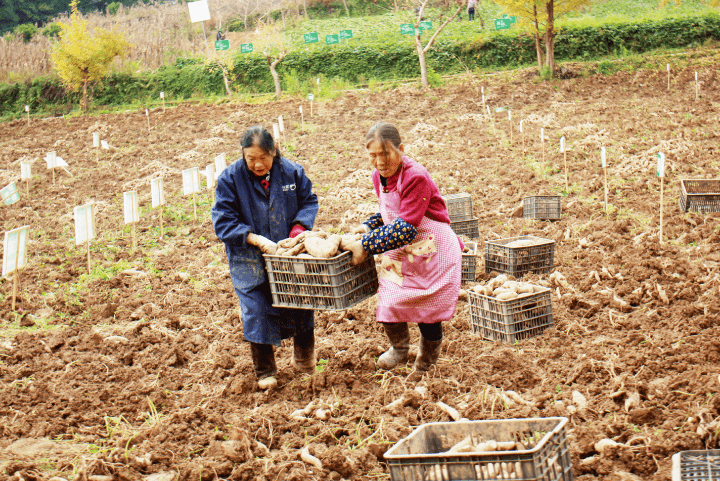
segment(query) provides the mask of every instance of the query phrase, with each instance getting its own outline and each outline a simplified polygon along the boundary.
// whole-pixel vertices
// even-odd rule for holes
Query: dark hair
[[[281,157],[280,150],[269,131],[261,125],[256,125],[251,127],[245,132],[240,141],[240,145],[243,150],[243,160],[245,160],[244,155],[244,149],[251,147],[258,147],[270,156],[274,148],[275,150],[275,156],[273,157],[273,161],[279,161]]]
[[[373,141],[379,141],[381,144],[385,153],[391,150],[401,156],[403,155],[398,148],[403,144],[399,132],[395,126],[385,121],[380,121],[373,125],[368,132],[366,136],[366,148]]]

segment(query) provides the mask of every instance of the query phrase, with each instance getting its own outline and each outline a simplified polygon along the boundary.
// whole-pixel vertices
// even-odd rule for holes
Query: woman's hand
[[[270,240],[262,236],[251,233],[248,233],[246,239],[248,244],[258,247],[264,254],[274,255],[278,248],[277,244]]]
[[[353,229],[351,232],[353,234],[363,234],[368,233],[370,232],[370,228],[365,224],[361,224]]]
[[[368,253],[364,249],[362,245],[362,241],[358,240],[350,244],[346,249],[352,253],[352,258],[349,265],[355,266],[360,264],[366,260]]]

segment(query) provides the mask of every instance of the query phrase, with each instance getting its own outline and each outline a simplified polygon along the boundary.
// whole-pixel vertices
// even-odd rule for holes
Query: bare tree
[[[442,31],[460,12],[463,8],[462,4],[459,5],[452,16],[448,17],[445,21],[434,33],[425,46],[423,46],[419,30],[420,23],[424,16],[425,8],[429,0],[424,0],[418,11],[418,15],[414,24],[414,31],[416,46],[421,72],[421,79],[423,88],[429,88],[426,60],[425,54],[429,51],[438,36]]]

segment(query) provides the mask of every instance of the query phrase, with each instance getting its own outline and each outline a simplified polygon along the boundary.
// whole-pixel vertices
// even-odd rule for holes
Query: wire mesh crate
[[[690,211],[704,214],[707,213],[720,211],[720,180],[681,180],[681,196],[679,201],[681,211],[686,212]]]
[[[566,431],[567,417],[516,419],[428,423],[420,426],[385,453],[392,481],[421,481],[498,480],[505,479],[529,481],[574,481],[572,465]],[[503,442],[514,441],[524,450],[463,453],[447,453],[449,449],[470,435],[478,440]]]
[[[554,262],[554,253],[555,241],[532,236],[520,236],[516,237],[485,242],[485,271],[489,273],[494,271],[509,274],[518,278],[530,272],[539,273],[546,273],[552,269]]]
[[[450,194],[442,197],[444,198],[446,204],[448,213],[451,223],[462,221],[472,220],[473,216],[472,205],[472,196],[468,193],[458,193],[456,194]]]
[[[473,219],[465,221],[451,222],[450,225],[451,229],[458,235],[463,235],[469,238],[479,238],[479,222],[477,218],[473,218]]]
[[[561,196],[531,196],[523,198],[523,217],[525,218],[543,220],[559,220],[561,217]]]
[[[511,300],[501,300],[471,291],[468,291],[472,332],[479,335],[486,340],[512,343],[539,335],[546,329],[553,325],[551,290],[547,288],[540,288],[541,290],[532,294],[526,294]]]
[[[463,284],[469,282],[475,282],[476,278],[476,264],[477,248],[478,244],[475,242],[464,242],[465,245],[470,251],[462,254],[462,260],[461,281]]]
[[[677,453],[672,456],[672,481],[711,481],[720,480],[720,449],[702,450],[682,451]]]
[[[360,265],[352,267],[349,263],[352,255],[349,251],[328,259],[264,255],[274,306],[281,307],[322,310],[339,310],[346,309],[374,295],[378,288],[378,280],[374,257],[370,256]]]

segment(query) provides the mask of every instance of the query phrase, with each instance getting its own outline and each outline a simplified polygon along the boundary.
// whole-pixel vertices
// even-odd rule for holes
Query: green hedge
[[[555,46],[556,59],[597,58],[625,50],[638,53],[660,48],[692,47],[701,45],[710,40],[720,41],[720,15],[710,14],[703,16],[628,24],[606,24],[600,27],[565,28],[557,32]],[[349,42],[331,46],[316,45],[290,52],[277,69],[282,78],[294,74],[304,80],[314,77],[339,78],[351,82],[372,78],[386,80],[420,76],[414,42],[411,37],[398,35],[397,39],[380,39],[371,44]],[[160,90],[175,99],[225,94],[221,70],[216,64],[206,65],[203,59],[179,59],[174,65],[135,75],[116,74],[109,77],[93,90],[93,102],[100,105],[116,105],[151,99],[158,100]],[[428,66],[438,73],[447,74],[470,69],[504,66],[510,67],[531,64],[537,60],[532,36],[505,31],[488,35],[482,33],[461,42],[440,38],[427,55]],[[77,101],[77,94],[67,94],[56,77],[40,77],[22,84],[0,85],[0,115],[21,114],[26,103],[35,111],[41,109],[51,111],[53,105]],[[231,86],[234,90],[249,92],[274,92],[274,86],[265,58],[258,53],[244,54],[236,53],[230,76]]]

